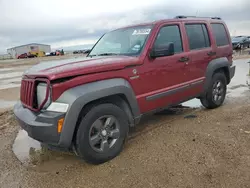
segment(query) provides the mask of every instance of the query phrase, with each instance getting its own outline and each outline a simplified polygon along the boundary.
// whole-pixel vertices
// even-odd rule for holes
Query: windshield
[[[139,55],[141,52],[150,33],[152,28],[152,24],[147,26],[139,26],[127,28],[118,29],[105,34],[98,42],[94,47],[88,56],[110,55],[126,55],[130,56]]]
[[[238,42],[242,41],[245,37],[236,37],[232,39],[232,42]]]

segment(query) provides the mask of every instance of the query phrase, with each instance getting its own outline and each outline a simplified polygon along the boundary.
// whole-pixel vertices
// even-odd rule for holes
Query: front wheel
[[[213,109],[218,107],[222,105],[225,99],[227,88],[227,84],[225,74],[221,72],[218,72],[213,75],[212,81],[209,86],[205,95],[205,96],[200,99],[203,106],[209,109]]]
[[[101,104],[93,107],[82,119],[77,132],[75,145],[77,155],[84,159],[86,162],[94,164],[100,164],[108,161],[116,157],[122,151],[124,143],[128,133],[129,128],[128,119],[125,113],[122,109],[115,105],[107,103],[108,104]]]

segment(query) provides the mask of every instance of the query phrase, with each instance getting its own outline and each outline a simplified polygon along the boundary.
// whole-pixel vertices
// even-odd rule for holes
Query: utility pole
[[[198,15],[198,9],[196,12],[196,18]]]

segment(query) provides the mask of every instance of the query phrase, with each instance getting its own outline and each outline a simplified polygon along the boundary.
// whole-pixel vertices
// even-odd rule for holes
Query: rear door
[[[188,94],[191,96],[195,96],[201,92],[202,92],[203,88],[203,83],[205,79],[205,74],[206,68],[209,62],[216,58],[215,44],[214,43],[211,39],[211,33],[209,33],[209,26],[207,22],[197,21],[191,21],[184,23],[185,30],[188,43],[188,50],[189,55],[191,58],[191,60],[188,66],[189,71],[188,72],[187,76],[187,80],[191,83],[193,87],[190,89]]]

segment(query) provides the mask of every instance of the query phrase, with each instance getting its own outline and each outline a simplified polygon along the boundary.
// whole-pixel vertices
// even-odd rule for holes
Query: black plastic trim
[[[53,144],[57,145],[59,141],[60,137],[60,135],[57,131],[57,124],[58,120],[64,117],[66,113],[49,112],[35,113],[30,110],[27,108],[23,107],[23,106],[20,101],[15,104],[14,109],[14,114],[20,126],[27,132],[30,137],[34,139],[44,143]]]
[[[84,106],[93,101],[106,97],[117,95],[123,95],[126,97],[130,110],[131,108],[132,117],[134,118],[140,116],[140,110],[133,90],[129,82],[124,79],[120,78],[115,78],[113,79],[103,80],[82,85],[72,88],[64,92],[59,98],[56,102],[66,103],[70,105],[67,113],[65,119],[64,124],[59,143],[59,144],[69,148],[73,139],[74,133],[79,115]]]
[[[230,72],[230,79],[232,79],[234,77],[235,73],[236,66],[235,68],[235,66],[231,66],[229,70],[230,70],[229,74]]]
[[[199,84],[201,84],[205,81],[204,80],[200,80],[195,82],[194,82],[180,87],[169,90],[164,92],[158,93],[157,94],[146,97],[146,100],[149,101],[158,99],[164,97],[174,94],[178,92],[180,92],[184,90],[188,89]]]

